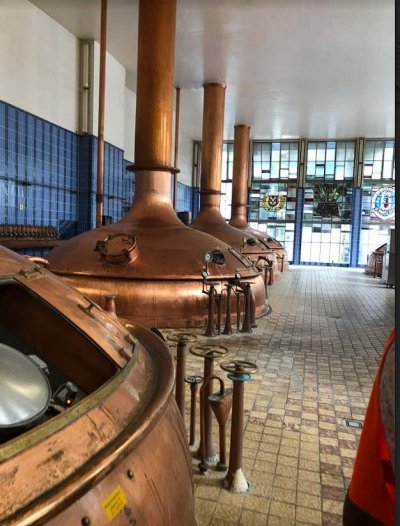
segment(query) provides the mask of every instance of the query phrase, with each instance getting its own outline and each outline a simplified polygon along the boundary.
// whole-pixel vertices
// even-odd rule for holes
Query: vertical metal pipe
[[[215,458],[212,441],[212,410],[208,399],[212,392],[213,382],[210,378],[214,373],[214,357],[205,357],[204,364],[204,368],[202,394],[202,401],[203,403],[201,413],[201,417],[204,424],[199,447],[199,452],[203,451],[204,457],[206,461],[213,461]]]
[[[176,377],[175,396],[178,407],[183,419],[184,419],[185,415],[185,385],[184,381],[186,368],[186,342],[183,340],[179,340],[177,344],[177,352],[176,373]]]
[[[135,164],[145,166],[149,169],[157,170],[157,166],[169,166],[171,162],[173,95],[176,19],[176,0],[139,0],[139,20],[138,53],[136,107],[135,152]]]
[[[204,88],[203,121],[201,155],[201,213],[205,207],[215,207],[219,210],[220,202],[221,180],[222,161],[224,118],[225,93],[226,85],[222,83],[205,83]],[[222,221],[224,221],[221,214]]]
[[[196,418],[196,396],[198,388],[198,383],[195,382],[190,385],[191,395],[191,402],[190,425],[190,434],[189,445],[193,446],[195,442],[195,438]]]
[[[251,287],[250,283],[245,283],[244,288],[244,296],[245,300],[244,309],[244,318],[241,332],[247,333],[251,333],[253,332],[251,326]]]
[[[227,300],[226,314],[225,327],[223,331],[223,335],[228,335],[232,334],[231,313],[231,298],[233,285],[232,285],[228,283],[227,286]]]
[[[97,177],[96,200],[96,227],[102,226],[103,208],[103,190],[104,168],[104,120],[105,98],[106,63],[106,47],[107,25],[107,0],[101,0],[101,22],[100,45],[100,61],[99,84],[99,97],[98,120],[98,142],[97,165]]]
[[[229,225],[239,228],[248,228],[247,217],[248,181],[249,153],[249,144],[250,126],[246,125],[235,125],[234,130],[234,149],[233,166],[232,189],[232,213]]]
[[[180,109],[180,89],[178,86],[176,89],[175,120],[175,128],[174,151],[174,167],[177,167],[178,163],[179,134]],[[173,175],[174,186],[173,197],[173,205],[175,211],[177,207],[178,177],[176,171]]]
[[[209,297],[208,308],[208,316],[207,325],[206,329],[205,336],[210,337],[215,336],[215,323],[214,319],[215,307],[215,289],[213,285],[211,285],[208,293]]]
[[[234,486],[235,478],[241,470],[242,466],[243,444],[243,423],[244,401],[244,382],[233,380],[233,397],[232,408],[231,431],[231,441],[228,473],[225,478],[225,485],[229,490]]]

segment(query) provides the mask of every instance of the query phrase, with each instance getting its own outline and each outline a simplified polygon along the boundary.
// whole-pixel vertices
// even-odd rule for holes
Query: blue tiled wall
[[[131,206],[134,188],[134,175],[125,169],[131,163],[123,158],[123,150],[105,142],[104,153],[103,211],[103,215],[110,216],[112,224],[119,220]],[[95,227],[96,217],[96,191],[97,169],[97,136],[78,136],[79,146],[79,231],[82,232]]]
[[[78,142],[76,134],[48,122],[20,109],[0,101],[0,223],[51,225],[58,227],[61,234],[73,231],[72,226],[77,223],[78,192],[77,175]]]
[[[11,105],[0,101],[0,223],[19,224],[52,225],[58,228],[61,239],[66,239],[95,226],[97,161],[97,137],[90,135],[79,135],[58,126]],[[104,216],[110,216],[113,223],[119,220],[131,208],[134,192],[134,174],[125,169],[132,162],[125,159],[123,150],[105,142],[104,160]],[[177,207],[178,211],[189,210],[193,212],[194,197],[192,188],[178,181],[178,196]]]
[[[193,213],[192,209],[193,203],[193,191],[192,187],[178,181],[177,210],[178,212],[183,211],[189,211]]]

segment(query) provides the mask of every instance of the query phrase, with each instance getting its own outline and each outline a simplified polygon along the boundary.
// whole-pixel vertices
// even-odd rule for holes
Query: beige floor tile
[[[281,455],[278,458],[277,466],[286,466],[290,467],[297,468],[298,464],[299,461],[297,457],[289,457]]]
[[[297,495],[297,506],[300,506],[316,510],[321,510],[321,498],[317,495],[312,495],[309,493],[301,492],[298,488]]]
[[[324,512],[328,512],[334,514],[342,515],[343,511],[343,502],[329,499],[323,499],[322,502],[322,509]]]
[[[274,502],[275,500],[280,501],[286,502],[292,504],[296,504],[296,491],[290,489],[273,486],[272,493],[271,501]]]
[[[246,509],[243,509],[242,512],[239,523],[240,526],[267,526],[267,515]]]
[[[280,464],[277,464],[275,472],[276,475],[279,475],[291,477],[297,477],[297,469],[292,467]]]
[[[238,524],[242,510],[242,506],[236,506],[218,503],[217,502],[212,518],[212,524],[218,524],[217,520],[223,521],[228,524]]]
[[[282,445],[282,442],[279,450],[279,454],[280,456],[282,455],[286,456],[293,457],[297,458],[299,455],[299,448],[295,447],[287,447]]]
[[[343,488],[344,486],[344,482],[342,477],[337,477],[327,474],[322,473],[321,476],[321,481],[323,485],[335,487],[339,488]]]
[[[270,505],[270,500],[256,495],[251,494],[246,497],[244,501],[243,506],[245,509],[250,510],[261,513],[268,514]]]
[[[298,483],[298,480],[296,479],[278,475],[274,478],[273,482],[273,486],[275,487],[282,488],[295,491]]]
[[[196,494],[195,492],[196,497],[214,501],[217,501],[220,493],[221,489],[220,485],[216,486],[204,485],[198,485],[196,489]]]
[[[306,448],[301,448],[300,450],[299,457],[303,459],[314,461],[319,461],[320,457],[319,449],[315,448],[305,449]]]
[[[199,498],[196,498],[196,502],[195,507],[196,517],[200,526],[207,526],[210,522],[215,509],[216,503],[212,501]]]
[[[350,449],[340,448],[340,453],[342,457],[350,458],[355,459],[357,451],[355,450]]]
[[[269,515],[276,516],[287,519],[295,519],[295,504],[288,504],[287,502],[283,502],[275,500],[271,501]]]
[[[322,516],[321,512],[311,509],[298,506],[296,509],[296,524],[299,525],[302,523],[309,525],[322,525]]]
[[[328,454],[325,454],[321,453],[320,457],[320,461],[325,463],[330,464],[337,466],[340,466],[341,464],[341,460],[340,456]]]
[[[320,463],[317,461],[310,460],[308,459],[304,459],[300,458],[299,461],[299,469],[302,469],[311,471],[315,471],[319,472],[320,468]]]
[[[320,496],[321,492],[321,486],[319,482],[316,482],[308,480],[301,479],[299,478],[297,482],[297,491],[300,492],[318,496]]]
[[[295,526],[296,524],[295,517],[290,518],[288,517],[279,517],[275,515],[268,515],[267,522],[267,526]]]
[[[337,439],[336,438],[324,437],[321,436],[319,440],[320,444],[329,446],[338,447],[339,445],[339,443]]]

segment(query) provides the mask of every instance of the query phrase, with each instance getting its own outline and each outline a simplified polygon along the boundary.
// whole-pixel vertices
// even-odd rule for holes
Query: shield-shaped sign
[[[268,194],[264,195],[261,201],[261,206],[267,211],[277,211],[281,210],[284,206],[285,202],[285,198],[283,195],[275,194]]]

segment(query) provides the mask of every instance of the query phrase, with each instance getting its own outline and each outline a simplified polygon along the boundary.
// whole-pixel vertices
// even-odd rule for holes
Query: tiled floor
[[[239,358],[256,362],[260,370],[245,385],[245,400],[243,470],[252,487],[246,495],[233,494],[222,488],[223,474],[211,466],[206,476],[198,474],[197,459],[193,459],[197,514],[199,526],[250,525],[340,525],[343,501],[351,475],[360,431],[343,425],[343,419],[363,420],[380,354],[394,322],[394,290],[385,288],[378,280],[365,276],[361,270],[355,269],[292,266],[269,290],[273,311],[269,317],[261,321],[251,336],[215,337],[215,342],[228,344],[231,351],[229,358]],[[202,360],[189,354],[187,374],[202,374]],[[216,362],[215,369],[226,381],[228,387],[231,383]],[[214,449],[218,444],[217,426],[214,420]],[[189,410],[189,389],[186,403]],[[198,439],[192,453],[197,450]],[[229,431],[227,445],[229,451]]]

